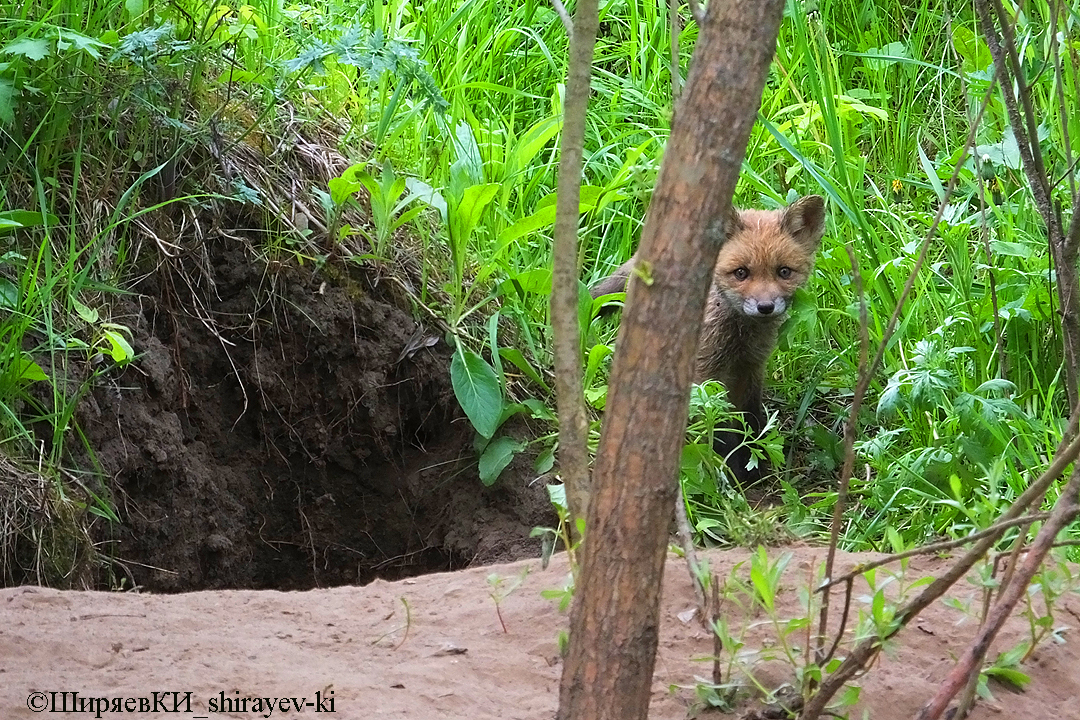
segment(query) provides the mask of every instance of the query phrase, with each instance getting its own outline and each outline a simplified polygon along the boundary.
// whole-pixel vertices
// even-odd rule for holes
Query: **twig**
[[[912,557],[922,555],[933,554],[957,548],[1012,527],[1043,521],[1049,517],[1049,512],[1028,515],[1008,521],[996,523],[968,537],[939,542],[921,546],[904,552],[893,554],[872,562],[861,564],[848,573],[841,575],[822,584],[816,591],[821,591],[827,588],[844,582],[870,570]]]
[[[669,0],[669,21],[671,36],[671,61],[670,66],[672,95],[672,110],[676,108],[681,89],[681,80],[679,56],[679,39],[681,31],[681,21],[678,10],[679,6],[679,0]]]
[[[1060,11],[1060,2],[1052,0],[1049,5],[1051,20],[1050,33],[1048,37],[1051,47],[1051,52],[1054,69],[1054,80],[1058,104],[1059,120],[1061,126],[1066,169],[1068,168],[1066,175],[1069,181],[1070,195],[1074,198],[1078,198],[1077,187],[1073,169],[1074,163],[1069,132],[1064,93],[1064,82],[1059,44],[1057,40],[1058,28],[1058,15]]]
[[[987,222],[988,208],[985,195],[985,185],[982,174],[983,162],[976,152],[973,157],[975,163],[980,212],[980,227],[979,231],[985,256],[993,313],[995,340],[995,350],[998,362],[998,378],[1007,379],[1008,369],[996,282],[989,240],[989,230]],[[968,87],[964,73],[960,71],[959,76],[962,93],[965,99],[966,113],[970,118],[971,107],[968,101]],[[951,13],[946,12],[946,22],[948,34],[952,37],[953,30]],[[962,61],[954,46],[950,45],[954,58],[959,65]]]
[[[822,665],[826,664],[832,659],[842,640],[845,631],[850,609],[853,590],[853,577],[847,577],[845,583],[845,593],[844,604],[841,619],[840,626],[837,631],[832,645],[819,664]]]
[[[700,27],[705,23],[705,12],[701,6],[700,0],[688,0],[689,7],[691,11],[691,14],[695,21]]]
[[[573,40],[574,30],[573,22],[561,0],[551,0],[553,6],[560,18],[563,24],[569,39]]]
[[[711,574],[711,580],[712,602],[712,614],[711,619],[713,627],[713,667],[712,676],[713,684],[718,686],[723,684],[723,677],[720,659],[723,651],[723,642],[720,634],[716,631],[716,627],[720,619],[719,580],[717,574]]]
[[[1080,408],[1080,304],[1080,285],[1077,281],[1076,255],[1080,241],[1080,226],[1075,212],[1067,232],[1063,229],[1059,213],[1055,210],[1051,195],[1050,184],[1038,142],[1038,127],[1034,116],[1029,89],[1017,56],[1013,29],[999,0],[975,0],[975,6],[988,48],[994,61],[996,75],[1001,81],[1003,99],[1035,204],[1045,224],[1051,259],[1057,270],[1057,292],[1060,305],[1063,353],[1065,357],[1066,391],[1071,413]],[[1000,38],[995,28],[995,17],[1002,30]],[[1074,196],[1074,208],[1080,203],[1080,197]],[[1017,102],[1024,107],[1022,114]],[[1012,91],[1015,82],[1016,94]]]
[[[947,677],[935,696],[916,714],[916,720],[935,720],[939,718],[956,692],[964,685],[972,672],[977,673],[990,645],[1005,622],[1012,613],[1056,539],[1057,535],[1080,513],[1080,468],[1075,468],[1049,518],[1036,537],[1014,579],[999,598],[973,642]]]
[[[683,494],[680,490],[676,495],[675,511],[677,526],[677,531],[693,586],[698,608],[698,617],[704,628],[708,630],[709,622],[705,593],[705,589],[702,584],[700,574],[700,566],[697,559]]]
[[[830,539],[825,568],[825,580],[831,579],[841,524],[851,476],[854,466],[854,440],[858,419],[858,411],[871,381],[880,366],[906,300],[912,290],[948,203],[954,191],[966,157],[974,143],[979,123],[988,106],[995,83],[992,80],[982,101],[978,115],[970,130],[965,143],[931,225],[921,245],[919,254],[883,334],[876,354],[869,366],[861,363],[857,382],[852,401],[852,408],[846,423],[844,439],[845,459],[838,485],[838,493],[830,533]],[[823,596],[819,618],[818,651],[819,657],[823,649],[827,628],[830,599],[827,591]],[[865,308],[861,308],[860,324],[865,323]],[[857,273],[857,264],[853,264],[853,272]]]
[[[800,720],[816,720],[834,695],[872,660],[880,650],[883,642],[896,634],[929,605],[940,597],[972,568],[983,557],[1005,530],[1000,527],[998,534],[982,538],[958,561],[943,575],[926,586],[920,594],[896,612],[893,625],[885,636],[873,635],[861,641],[848,655],[834,673],[824,680],[819,691],[808,702],[799,716]],[[1003,515],[999,523],[1015,519],[1034,503],[1043,499],[1050,486],[1080,454],[1080,437],[1075,437],[1068,445],[1056,454],[1046,471],[1016,499]]]
[[[562,133],[557,182],[558,194],[554,232],[553,284],[551,301],[557,405],[559,424],[559,465],[566,492],[572,539],[578,539],[578,520],[584,520],[589,502],[588,418],[585,407],[578,308],[579,302],[578,229],[584,141],[593,54],[598,24],[598,0],[578,0],[573,33],[570,38]]]

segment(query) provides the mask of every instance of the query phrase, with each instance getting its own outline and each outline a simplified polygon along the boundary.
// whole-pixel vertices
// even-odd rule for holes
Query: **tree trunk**
[[[558,177],[557,211],[554,236],[553,281],[551,303],[559,428],[559,468],[564,485],[570,518],[570,536],[577,540],[577,520],[585,518],[589,499],[589,479],[587,443],[588,421],[584,399],[579,314],[579,276],[577,238],[580,210],[580,188],[583,158],[583,149],[593,53],[598,24],[598,0],[578,0],[570,43]]]
[[[658,632],[658,611],[664,560],[704,305],[716,257],[725,236],[725,222],[777,37],[783,0],[743,3],[732,0],[712,0],[700,32],[689,77],[678,108],[638,253],[640,264],[630,283],[609,390],[605,421],[596,462],[579,583],[572,612],[569,653],[564,665],[558,718],[562,720],[630,720],[647,717]]]

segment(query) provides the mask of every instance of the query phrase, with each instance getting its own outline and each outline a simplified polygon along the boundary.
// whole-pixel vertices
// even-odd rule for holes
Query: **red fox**
[[[762,391],[767,362],[777,342],[778,332],[795,291],[807,281],[824,232],[824,202],[821,196],[814,195],[801,198],[786,208],[770,211],[734,209],[726,224],[728,239],[719,253],[708,298],[697,357],[696,382],[715,378],[723,383],[736,410],[743,412],[749,425],[757,431],[764,426],[765,417],[762,402]],[[623,291],[636,260],[636,256],[591,288],[592,297]]]

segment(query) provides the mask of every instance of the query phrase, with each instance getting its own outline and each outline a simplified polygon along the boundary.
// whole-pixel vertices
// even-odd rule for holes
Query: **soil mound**
[[[438,332],[418,325],[394,284],[355,264],[329,266],[325,272],[268,261],[256,255],[251,244],[224,237],[209,237],[197,252],[160,262],[113,310],[112,319],[131,328],[139,358],[121,374],[96,388],[76,414],[111,485],[124,526],[108,530],[119,568],[113,581],[161,591],[225,588],[300,589],[399,577],[539,553],[539,545],[527,537],[532,526],[550,523],[547,495],[522,460],[487,490],[477,479],[471,428],[459,410],[449,383],[449,349]]]

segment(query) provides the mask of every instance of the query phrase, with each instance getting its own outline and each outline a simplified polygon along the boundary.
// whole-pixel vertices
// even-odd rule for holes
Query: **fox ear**
[[[731,238],[744,227],[741,219],[739,210],[731,204],[724,216],[724,233],[727,238]]]
[[[816,252],[820,245],[824,230],[825,215],[823,198],[818,195],[811,195],[800,198],[785,209],[781,219],[781,228],[789,234],[801,245],[811,252]]]

